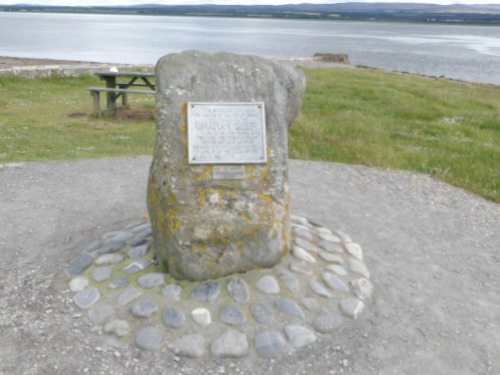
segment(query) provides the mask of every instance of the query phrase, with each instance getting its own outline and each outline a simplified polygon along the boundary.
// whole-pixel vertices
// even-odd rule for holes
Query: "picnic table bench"
[[[128,94],[156,94],[156,85],[150,81],[156,76],[152,73],[136,72],[99,72],[95,74],[97,75],[106,82],[106,87],[90,87],[86,89],[90,91],[93,98],[94,104],[94,113],[98,116],[105,114],[113,114],[117,108],[117,100],[121,95],[122,99],[122,107],[128,107]],[[101,111],[100,106],[100,93],[102,92],[106,93],[106,110]],[[117,79],[125,79],[125,82],[117,82]],[[134,89],[137,87],[143,87],[148,89]]]

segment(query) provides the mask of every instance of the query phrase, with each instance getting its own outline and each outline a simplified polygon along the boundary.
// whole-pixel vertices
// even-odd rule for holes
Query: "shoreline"
[[[56,75],[63,76],[75,76],[84,73],[91,73],[114,66],[123,69],[142,69],[153,72],[156,64],[129,64],[98,62],[90,62],[74,60],[49,59],[0,56],[0,76],[20,76],[31,79],[43,77],[48,77]],[[308,69],[327,68],[336,68],[359,69],[360,67],[347,63],[332,62],[313,57],[295,57],[293,58],[277,58],[277,60],[285,64],[290,64],[299,67],[303,67]],[[492,83],[471,81],[447,77],[442,75],[437,76],[421,74],[404,71],[399,71],[367,66],[366,69],[378,70],[383,72],[404,75],[417,76],[430,79],[444,79],[460,83],[471,84],[481,84],[495,86],[499,85]]]

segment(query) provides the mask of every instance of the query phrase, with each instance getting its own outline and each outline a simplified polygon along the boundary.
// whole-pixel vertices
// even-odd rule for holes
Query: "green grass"
[[[290,131],[289,144],[290,158],[331,161],[421,172],[431,174],[449,183],[463,188],[500,203],[500,87],[405,75],[362,69],[307,70],[307,88],[301,113]]]
[[[289,134],[290,158],[330,161],[415,171],[431,174],[445,181],[500,203],[500,87],[389,73],[370,69],[319,69],[305,71],[307,78],[307,88],[301,112]],[[129,121],[95,118],[91,116],[92,100],[85,87],[103,85],[95,76],[30,80],[19,78],[0,77],[0,162],[62,160],[151,154],[154,143],[154,120]],[[129,102],[134,107],[154,107],[154,97],[140,95],[131,96]],[[75,114],[84,114],[80,117],[70,117]]]
[[[151,154],[154,143],[154,121],[124,121],[109,119],[98,119],[92,116],[93,108],[92,98],[86,88],[92,86],[104,86],[97,77],[88,75],[77,78],[59,78],[30,80],[20,78],[0,77],[0,163],[18,161],[43,161]],[[133,95],[129,96],[129,102],[136,107],[154,107],[154,96]],[[104,98],[101,98],[101,106],[104,106]]]

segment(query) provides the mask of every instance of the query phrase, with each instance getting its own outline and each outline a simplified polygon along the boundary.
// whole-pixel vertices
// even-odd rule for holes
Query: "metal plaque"
[[[245,167],[244,165],[214,165],[213,167],[212,176],[214,180],[243,180],[246,178]]]
[[[209,103],[189,102],[187,112],[188,156],[189,164],[259,164],[267,162],[264,103]]]

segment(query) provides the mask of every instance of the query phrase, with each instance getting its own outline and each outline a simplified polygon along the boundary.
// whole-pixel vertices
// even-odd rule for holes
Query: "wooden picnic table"
[[[94,73],[100,77],[100,79],[105,81],[105,87],[93,87],[87,88],[91,93],[94,99],[94,111],[97,115],[101,115],[100,106],[100,92],[106,92],[106,110],[104,112],[113,114],[117,107],[116,103],[118,98],[122,96],[122,107],[128,107],[128,99],[127,94],[155,94],[156,86],[153,80],[156,74],[152,73],[136,72],[131,71],[117,72],[107,71],[109,72],[100,72]]]

